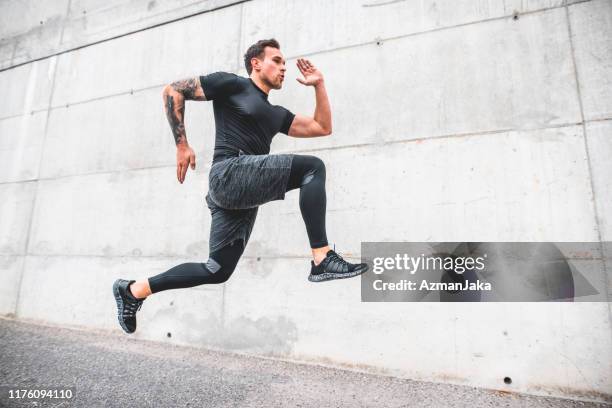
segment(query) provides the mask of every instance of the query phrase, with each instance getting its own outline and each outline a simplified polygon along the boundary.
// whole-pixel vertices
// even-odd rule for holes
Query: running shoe
[[[360,275],[368,270],[368,265],[365,263],[353,264],[346,261],[333,250],[329,250],[324,259],[319,265],[315,265],[313,260],[311,263],[311,272],[308,278],[309,281],[314,282],[319,282],[336,279],[341,279],[348,278]]]
[[[131,280],[117,279],[113,285],[113,294],[116,300],[118,311],[118,320],[123,330],[127,333],[133,333],[136,329],[136,312],[141,308],[143,303],[146,298],[140,299],[135,298],[129,289],[129,285],[136,280]]]

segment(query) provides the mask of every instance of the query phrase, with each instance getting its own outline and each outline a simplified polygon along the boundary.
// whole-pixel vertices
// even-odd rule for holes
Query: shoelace
[[[137,301],[132,301],[124,302],[124,311],[123,316],[135,316],[136,312],[140,310],[142,306],[143,302],[143,300],[139,300]]]
[[[342,266],[346,265],[347,271],[350,270],[350,265],[347,261],[342,258],[334,251],[330,256],[329,264],[334,263],[334,262],[337,263],[341,264]]]

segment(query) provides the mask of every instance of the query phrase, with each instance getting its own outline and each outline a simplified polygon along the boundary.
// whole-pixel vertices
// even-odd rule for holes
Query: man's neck
[[[257,86],[268,95],[269,95],[270,89],[271,88],[267,85],[259,78],[255,75],[250,76],[250,77]]]

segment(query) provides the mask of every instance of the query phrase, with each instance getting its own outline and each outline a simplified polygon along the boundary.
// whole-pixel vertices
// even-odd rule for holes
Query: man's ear
[[[260,66],[261,62],[258,58],[254,57],[251,60],[251,65],[254,71],[257,67],[257,71],[258,70],[262,68]]]

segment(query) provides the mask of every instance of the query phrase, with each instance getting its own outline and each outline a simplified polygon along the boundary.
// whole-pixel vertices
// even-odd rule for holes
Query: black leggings
[[[314,156],[306,155],[294,155],[292,162],[287,192],[300,187],[299,205],[306,228],[310,243],[311,248],[320,248],[328,245],[326,234],[325,222],[326,210],[326,192],[325,188],[326,170],[324,162],[320,159]]]
[[[294,155],[286,192],[300,188],[299,205],[312,249],[327,246],[325,226],[326,199],[325,184],[326,173],[323,161],[315,156],[305,155]],[[216,251],[210,253],[207,263],[185,263],[177,265],[167,271],[151,277],[148,280],[152,293],[170,289],[186,288],[206,284],[216,284],[226,282],[235,270],[237,264],[245,249],[243,240],[236,240]]]

